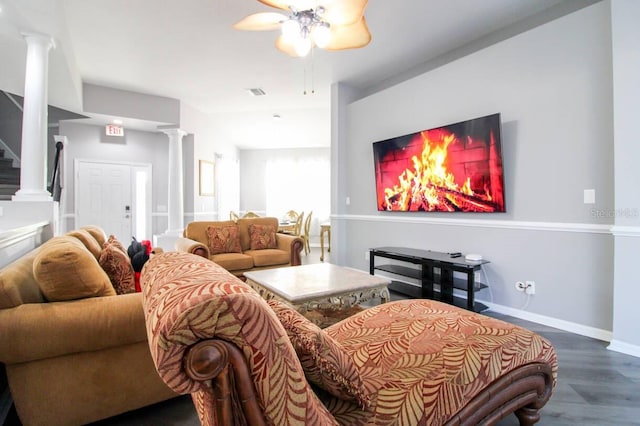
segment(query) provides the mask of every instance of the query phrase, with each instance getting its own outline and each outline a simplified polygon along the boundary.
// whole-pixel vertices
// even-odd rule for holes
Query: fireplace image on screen
[[[377,205],[379,211],[430,211],[453,212],[505,212],[500,122],[500,113],[478,118],[380,141],[373,144],[376,183]]]

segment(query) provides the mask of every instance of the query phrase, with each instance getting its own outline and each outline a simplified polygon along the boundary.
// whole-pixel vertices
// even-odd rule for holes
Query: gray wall
[[[167,192],[168,148],[169,140],[167,135],[159,132],[145,132],[125,129],[125,137],[120,143],[106,142],[104,136],[104,127],[66,122],[61,122],[59,134],[68,137],[68,144],[65,148],[66,154],[64,181],[66,202],[61,205],[61,218],[67,229],[75,229],[74,175],[73,170],[75,159],[88,159],[152,165],[152,212],[153,218],[152,231],[154,235],[166,231],[167,225],[166,209],[168,196]],[[190,177],[187,166],[190,171],[192,162],[188,154],[193,152],[189,138],[185,138],[183,149],[187,154],[183,158],[185,165],[185,174]],[[185,179],[185,186],[193,185],[193,179]],[[185,208],[194,204],[185,200]],[[185,191],[185,199],[188,192],[192,196],[193,189]]]
[[[637,257],[640,252],[640,190],[637,185],[640,180],[640,169],[637,164],[640,157],[640,145],[638,141],[638,111],[640,111],[640,56],[638,45],[640,38],[640,2],[632,0],[616,0],[612,5],[613,70],[614,78],[614,99],[615,179],[616,184],[615,203],[616,211],[614,233],[616,237],[615,254],[614,340],[610,346],[623,350],[629,344],[640,348],[640,333],[636,330],[640,314],[636,303],[640,298],[640,280],[636,271]]]
[[[371,246],[392,245],[468,253],[480,253],[491,262],[486,269],[492,292],[479,293],[478,297],[510,313],[518,311],[532,319],[540,319],[572,324],[574,330],[605,339],[611,338],[613,311],[613,238],[609,230],[613,218],[604,213],[614,210],[611,37],[608,2],[603,2],[571,14],[449,63],[417,77],[350,104],[347,113],[346,136],[335,130],[333,136],[343,173],[337,184],[351,200],[350,206],[332,206],[332,212],[343,212],[331,224],[346,235],[337,237],[346,244],[333,248],[340,263],[368,270],[364,254]],[[502,113],[504,162],[507,214],[384,213],[376,211],[372,142],[497,112]],[[537,291],[526,306],[525,295],[513,289],[515,281],[535,280]],[[596,204],[583,204],[584,189],[596,189]]]

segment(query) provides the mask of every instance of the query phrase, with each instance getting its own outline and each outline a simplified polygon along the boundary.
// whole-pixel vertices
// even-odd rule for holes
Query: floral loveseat
[[[274,217],[254,217],[250,218],[240,218],[236,221],[198,221],[189,223],[183,231],[183,237],[178,239],[175,244],[175,250],[198,255],[213,261],[236,276],[242,277],[244,272],[251,270],[264,269],[286,266],[296,266],[301,264],[301,253],[303,246],[303,240],[297,236],[283,234],[277,232],[279,221]]]
[[[178,396],[158,376],[148,348],[142,304],[142,293],[135,293],[134,274],[130,264],[127,269],[128,256],[115,240],[106,238],[102,229],[95,227],[86,227],[49,240],[29,253],[0,269],[0,360],[6,369],[9,388],[22,425],[76,425],[89,423]]]
[[[550,397],[556,382],[557,364],[555,351],[548,341],[534,333],[514,325],[434,301],[424,300],[403,300],[373,307],[322,330],[287,305],[277,301],[265,301],[247,285],[215,264],[196,256],[180,253],[165,253],[152,258],[142,271],[143,301],[151,353],[160,375],[176,393],[191,394],[202,424],[299,425],[426,425],[491,424],[514,412],[522,424],[531,425],[540,419],[539,411]]]

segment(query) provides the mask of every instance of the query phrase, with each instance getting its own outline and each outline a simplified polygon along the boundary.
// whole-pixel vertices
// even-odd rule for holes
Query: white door
[[[133,211],[131,178],[132,174],[132,166],[126,164],[108,163],[79,160],[76,163],[75,195],[76,199],[76,228],[86,225],[97,225],[103,228],[107,235],[114,234],[126,247],[131,243]]]

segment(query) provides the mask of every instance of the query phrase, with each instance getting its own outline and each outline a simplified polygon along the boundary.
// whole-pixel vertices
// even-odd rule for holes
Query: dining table
[[[293,234],[295,230],[296,222],[294,221],[280,221],[278,227],[278,232],[281,233]]]

